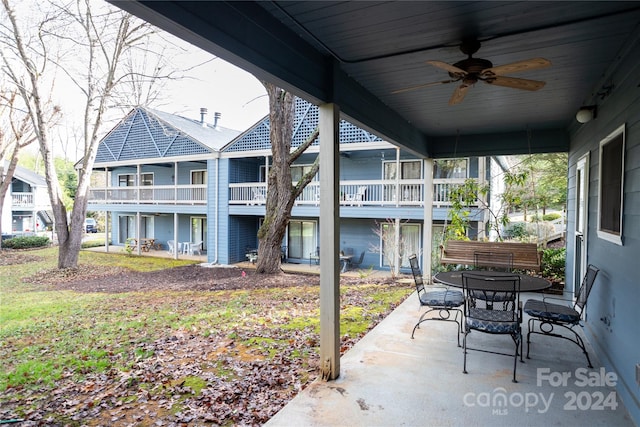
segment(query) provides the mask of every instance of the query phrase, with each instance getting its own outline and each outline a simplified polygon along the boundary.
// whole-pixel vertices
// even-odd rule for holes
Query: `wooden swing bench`
[[[537,244],[533,243],[507,242],[493,242],[473,241],[449,240],[440,246],[440,264],[456,264],[480,267],[501,267],[497,263],[499,259],[504,259],[504,255],[509,255],[510,268],[516,269],[540,271],[541,267],[542,252],[538,250]],[[479,258],[478,254],[484,255]]]

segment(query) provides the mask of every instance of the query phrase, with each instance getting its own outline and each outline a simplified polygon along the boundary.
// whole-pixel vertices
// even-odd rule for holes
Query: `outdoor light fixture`
[[[597,110],[596,105],[589,106],[581,106],[576,115],[576,119],[578,122],[583,124],[588,122],[595,118]]]

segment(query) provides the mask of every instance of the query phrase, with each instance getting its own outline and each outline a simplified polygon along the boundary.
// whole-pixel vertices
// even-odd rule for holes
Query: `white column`
[[[137,254],[141,256],[141,234],[140,230],[141,224],[141,215],[139,209],[136,213],[136,229],[137,249]]]
[[[396,207],[399,207],[401,198],[402,197],[400,193],[400,180],[401,176],[400,163],[400,149],[396,147],[396,180],[395,185],[396,203]]]
[[[478,157],[477,164],[478,162],[478,186],[481,187],[487,183],[486,176],[486,167],[491,158],[489,157]],[[489,209],[485,209],[480,221],[478,223],[478,240],[484,239],[490,237],[486,232],[489,213]],[[491,204],[486,195],[481,195],[483,202],[487,205]]]
[[[339,111],[337,104],[322,104],[319,108],[319,120],[320,142],[319,156],[320,164],[320,247],[320,366],[323,379],[332,380],[338,377],[340,373],[340,308],[339,275],[340,271],[339,254],[340,231],[339,208]]]
[[[424,160],[424,204],[423,237],[423,274],[430,283],[432,274],[432,242],[433,238],[432,233],[433,211],[433,159],[429,158]]]
[[[109,243],[110,227],[110,222],[109,211],[105,211],[105,252],[109,253],[109,249],[110,241]]]

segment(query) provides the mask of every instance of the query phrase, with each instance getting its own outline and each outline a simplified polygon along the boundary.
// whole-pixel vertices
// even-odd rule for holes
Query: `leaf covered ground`
[[[23,299],[32,312],[22,321],[9,319],[0,331],[0,358],[4,361],[0,381],[0,421],[23,419],[21,426],[36,425],[142,426],[259,425],[267,421],[295,395],[318,376],[319,277],[295,274],[263,276],[236,268],[206,268],[195,265],[141,272],[122,267],[81,263],[77,270],[63,271],[52,268],[35,271],[20,278],[25,291],[14,295],[19,305]],[[341,343],[343,353],[402,301],[411,291],[388,280],[376,284],[365,278],[342,278],[341,283]],[[26,252],[5,256],[4,250],[0,259],[2,271],[38,262],[38,256]]]

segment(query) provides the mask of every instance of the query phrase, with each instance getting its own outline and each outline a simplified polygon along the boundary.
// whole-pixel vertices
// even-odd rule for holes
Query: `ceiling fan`
[[[394,94],[406,92],[437,85],[461,81],[460,85],[456,88],[448,104],[453,105],[462,102],[469,88],[479,81],[494,85],[532,91],[538,90],[544,86],[546,82],[533,80],[509,77],[504,74],[533,70],[547,67],[552,64],[549,60],[542,58],[534,58],[503,65],[495,66],[489,60],[471,57],[480,49],[481,43],[474,39],[469,39],[462,42],[460,50],[469,57],[452,65],[441,61],[431,60],[426,62],[431,65],[442,69],[448,72],[451,79],[437,82],[433,82],[400,89],[392,92]]]

